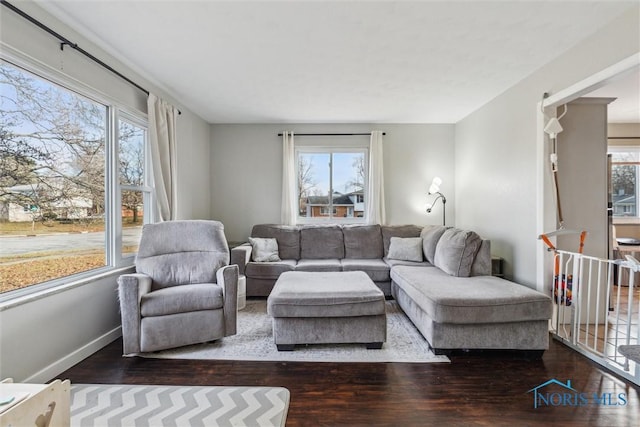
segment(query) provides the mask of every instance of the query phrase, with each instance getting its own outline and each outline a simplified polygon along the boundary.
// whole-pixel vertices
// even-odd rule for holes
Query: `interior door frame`
[[[555,201],[552,191],[549,162],[549,137],[544,133],[545,113],[549,117],[554,117],[556,108],[574,100],[608,84],[618,78],[640,69],[640,51],[614,64],[591,76],[541,100],[537,105],[537,114],[536,157],[537,161],[536,194],[536,223],[537,235],[557,229]],[[553,259],[549,254],[545,245],[541,241],[536,250],[536,276],[537,290],[545,293],[551,289],[551,275]]]

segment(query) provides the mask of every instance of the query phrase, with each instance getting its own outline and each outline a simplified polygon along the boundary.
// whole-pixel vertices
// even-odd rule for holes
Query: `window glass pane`
[[[329,216],[329,201],[328,197],[330,188],[329,173],[330,153],[300,153],[298,157],[297,173],[298,177],[298,189],[300,212],[300,217],[325,217]]]
[[[145,129],[122,120],[119,123],[119,182],[123,185],[129,185],[140,186],[144,185],[144,159],[145,135]]]
[[[104,222],[105,204],[105,156],[107,107],[4,62],[0,63],[0,234],[7,236],[0,246],[0,291],[7,291],[103,266],[106,262]]]
[[[334,214],[338,217],[344,217],[349,218],[364,216],[364,186],[366,174],[365,173],[365,157],[364,153],[343,153],[339,152],[333,154],[333,169],[334,207],[336,207]]]
[[[145,180],[145,158],[146,130],[141,127],[120,119],[119,126],[118,163],[120,185],[125,187],[121,189],[121,205],[122,241],[121,254],[125,256],[137,253],[144,217],[145,205],[149,203],[146,199],[144,190]]]
[[[141,235],[144,215],[144,195],[142,191],[126,190],[122,190],[121,210],[122,212],[122,252],[123,256],[129,255],[137,253],[139,243]]]
[[[617,164],[613,163],[611,169],[612,200],[613,206],[613,216],[638,216],[636,199],[637,189],[638,165]]]

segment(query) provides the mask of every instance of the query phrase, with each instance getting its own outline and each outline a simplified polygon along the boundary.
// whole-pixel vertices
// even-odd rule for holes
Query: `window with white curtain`
[[[147,119],[142,113],[126,110],[101,94],[59,74],[30,63],[17,65],[2,58],[0,66],[0,234],[3,238],[0,252],[0,300],[91,276],[117,266],[131,264],[130,256],[136,252],[142,224],[152,221],[152,207],[153,188],[148,177]]]

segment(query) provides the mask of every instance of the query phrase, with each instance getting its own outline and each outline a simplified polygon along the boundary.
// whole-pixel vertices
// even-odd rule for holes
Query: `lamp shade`
[[[434,177],[428,191],[430,195],[431,194],[439,192],[440,188],[441,183],[442,185],[442,180],[441,178],[436,176],[437,177]]]
[[[548,134],[551,138],[555,138],[557,134],[563,131],[563,129],[558,119],[554,117],[555,118],[551,118],[547,124],[544,129],[544,132]]]

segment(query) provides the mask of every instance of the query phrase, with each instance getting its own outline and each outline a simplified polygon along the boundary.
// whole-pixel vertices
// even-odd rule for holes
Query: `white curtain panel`
[[[372,224],[386,224],[384,191],[383,156],[383,131],[372,131],[371,134],[369,154],[369,168],[368,185],[366,191],[366,215],[367,223]]]
[[[297,212],[298,196],[296,192],[296,173],[295,160],[294,137],[293,132],[283,131],[283,165],[282,188],[281,223],[285,225],[295,225]]]
[[[149,137],[154,183],[160,221],[176,220],[177,179],[176,174],[176,118],[178,113],[177,109],[165,101],[149,93],[148,104]]]

